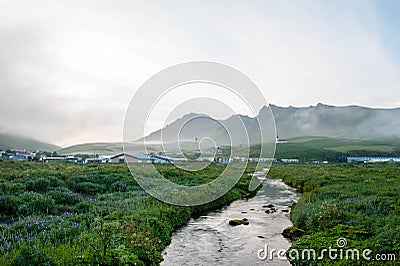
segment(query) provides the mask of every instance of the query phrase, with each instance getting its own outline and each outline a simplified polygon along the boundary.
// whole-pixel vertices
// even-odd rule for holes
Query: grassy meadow
[[[158,265],[162,260],[161,252],[169,242],[173,231],[187,222],[190,218],[209,210],[222,207],[237,199],[249,196],[248,187],[250,179],[246,173],[231,191],[222,197],[210,203],[194,207],[182,207],[166,204],[151,197],[138,186],[125,164],[111,165],[99,165],[94,167],[57,163],[42,164],[38,163],[21,163],[5,161],[0,163],[0,265]],[[176,183],[191,185],[212,181],[225,168],[221,165],[212,165],[201,171],[195,172],[184,172],[166,164],[157,166],[160,172]],[[135,176],[148,177],[150,165],[138,164],[133,172]]]
[[[367,264],[376,265],[382,265],[383,261],[373,260],[376,254],[395,254],[396,261],[386,261],[386,264],[399,265],[400,245],[400,164],[339,164],[317,165],[308,164],[290,165],[274,164],[269,174],[272,177],[281,179],[287,184],[298,189],[303,194],[297,204],[293,206],[290,218],[295,226],[288,229],[295,238],[291,248],[301,251],[307,249],[315,249],[318,256],[323,248],[338,248],[336,241],[340,238],[346,238],[347,244],[343,249],[373,250],[369,256],[371,260],[351,260],[341,259],[331,260],[327,256],[322,260],[295,259],[290,262],[295,265],[363,265]]]
[[[288,158],[297,158],[302,162],[310,162],[314,160],[326,160],[330,162],[338,162],[347,157],[355,156],[388,157],[400,157],[400,143],[398,139],[374,140],[361,140],[337,138],[319,137],[301,137],[297,138],[289,139],[289,142],[284,144],[277,144],[276,149],[275,156],[277,159]],[[252,145],[250,149],[250,157],[257,157],[260,153],[260,145]]]
[[[169,243],[172,232],[190,219],[209,210],[222,207],[237,199],[250,196],[248,189],[250,178],[246,175],[255,169],[250,166],[235,187],[224,196],[210,203],[194,207],[180,207],[163,203],[146,194],[138,185],[125,164],[111,164],[92,167],[58,163],[21,163],[5,161],[0,163],[0,265],[158,265],[162,260],[161,252]],[[331,246],[336,248],[336,241],[340,236],[347,239],[347,248],[372,249],[371,257],[377,254],[394,254],[400,257],[400,164],[302,164],[290,165],[277,163],[272,166],[269,176],[281,179],[287,184],[302,192],[301,200],[292,208],[291,217],[294,226],[288,229],[294,237],[292,249],[302,250],[313,248],[318,251]],[[212,181],[226,166],[213,164],[202,171],[190,172],[175,169],[170,165],[162,164],[157,166],[159,171],[171,181],[191,186]],[[290,260],[294,265],[363,265],[366,261],[329,260],[301,260]],[[132,173],[138,177],[150,177],[149,165],[139,163]],[[372,261],[368,263],[378,265],[382,262]]]

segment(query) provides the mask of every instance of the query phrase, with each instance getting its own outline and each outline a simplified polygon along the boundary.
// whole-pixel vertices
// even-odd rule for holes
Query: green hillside
[[[296,158],[302,161],[322,160],[335,161],[342,157],[353,156],[393,156],[400,157],[400,139],[390,139],[378,141],[366,140],[352,140],[337,138],[315,137],[303,137],[301,138],[297,138],[289,139],[289,143],[281,144],[277,144],[276,149],[275,157],[279,159],[286,158]],[[251,156],[254,157],[259,155],[260,145],[254,145],[251,149]]]
[[[123,147],[121,142],[112,142],[110,143],[88,143],[75,145],[64,148],[57,150],[57,153],[64,155],[85,154],[93,154],[110,155],[114,155],[123,152]],[[125,147],[129,153],[141,153],[145,151],[145,149],[142,145],[130,144]],[[154,145],[150,147],[147,147],[147,151],[151,152],[152,151],[160,151],[161,149],[158,145]]]
[[[118,142],[116,143],[87,143],[75,145],[58,150],[57,153],[62,154],[71,154],[69,155],[78,154],[93,154],[93,153],[105,155],[109,155],[116,154],[122,152],[122,144]]]
[[[337,161],[342,157],[355,156],[390,156],[400,157],[400,139],[389,139],[377,141],[369,140],[361,140],[334,138],[311,136],[303,137],[289,139],[289,143],[281,144],[276,144],[275,158],[279,159],[288,158],[298,158],[301,162],[306,161],[320,160]],[[122,152],[122,143],[117,142],[115,143],[89,143],[76,145],[61,149],[57,151],[60,154],[92,154],[113,155]],[[128,152],[133,153],[145,152],[144,148],[138,145],[131,144],[128,148]],[[251,145],[250,152],[250,157],[258,157],[260,150],[260,144]],[[147,146],[147,151],[152,151],[157,152],[162,150],[159,145]],[[247,156],[247,149],[236,149],[238,155]],[[222,154],[227,156],[229,154]]]
[[[28,137],[15,135],[15,134],[11,135],[11,134],[2,133],[1,135],[0,133],[0,149],[22,148],[32,151],[38,150],[51,152],[59,149],[60,147],[55,145],[36,140]]]

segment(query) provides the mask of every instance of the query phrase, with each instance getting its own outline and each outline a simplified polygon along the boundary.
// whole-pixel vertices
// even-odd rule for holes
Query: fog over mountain
[[[350,139],[376,140],[389,139],[400,139],[400,108],[386,109],[378,109],[356,106],[350,106],[338,107],[321,104],[315,106],[305,107],[281,107],[274,105],[270,106],[274,116],[277,134],[281,138],[290,138],[306,136],[320,136]],[[219,145],[229,145],[229,137],[226,130],[222,125],[226,125],[232,131],[240,131],[242,127],[242,121],[246,129],[251,144],[260,143],[260,133],[257,119],[242,115],[234,116],[222,121],[215,120],[211,118],[191,113],[171,123],[163,129],[158,130],[147,136],[146,141],[159,143],[162,134],[164,142],[174,142],[178,139],[193,143],[195,139],[199,140],[205,137],[210,137]],[[0,149],[22,147],[31,150],[46,150],[51,151],[58,150],[60,147],[24,136],[17,135],[10,132],[6,133],[4,129],[0,134]],[[65,150],[75,153],[93,151],[93,147],[98,147],[98,150],[112,154],[123,149],[121,143],[112,143],[112,148],[108,147],[110,143],[93,143],[83,145],[87,148],[78,147],[74,145]],[[261,120],[269,117],[268,110],[265,106],[260,111],[257,117]],[[237,134],[233,143],[246,143],[247,135]],[[270,138],[274,130],[264,128],[262,132],[267,132]],[[107,149],[105,151],[103,145],[107,145]]]
[[[38,150],[47,151],[55,151],[59,149],[60,149],[60,147],[52,144],[41,141],[25,136],[18,135],[14,133],[12,133],[0,132],[0,149],[23,148],[32,151]]]
[[[358,139],[375,140],[391,138],[400,138],[400,108],[388,109],[376,109],[357,106],[349,106],[339,107],[320,104],[315,106],[305,107],[282,107],[271,105],[271,109],[275,119],[276,127],[276,131],[280,138],[289,138],[305,136],[316,136],[337,137],[351,139]],[[207,136],[219,141],[223,144],[228,141],[225,132],[216,126],[217,123],[211,119],[191,119],[198,114],[189,114],[172,123],[163,129],[155,132],[146,137],[146,141],[159,141],[162,135],[164,140],[172,141],[177,139],[180,129],[185,122],[189,120],[191,121],[190,127],[184,127],[180,133],[180,140],[191,140]],[[240,116],[241,120],[245,126],[249,135],[250,143],[256,143],[260,141],[258,137],[259,133],[257,119],[244,116]],[[220,122],[227,125],[232,129],[239,128],[240,126],[238,117],[234,116]],[[261,121],[267,114],[268,110],[265,106],[260,111],[257,117]]]
[[[317,105],[304,108],[289,107],[285,108],[272,105],[271,107],[276,121],[277,131],[282,137],[293,137],[310,135],[317,136],[338,137],[354,139],[371,139],[394,138],[400,138],[400,108],[390,109],[375,109],[357,106],[336,107],[322,104]]]

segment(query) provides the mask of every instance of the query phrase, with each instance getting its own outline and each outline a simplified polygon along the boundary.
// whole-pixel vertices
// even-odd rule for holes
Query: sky
[[[257,85],[268,102],[280,106],[311,106],[320,102],[332,105],[358,105],[372,107],[391,108],[400,107],[400,1],[185,1],[108,1],[104,0],[58,1],[0,0],[0,133],[13,132],[62,146],[88,142],[121,141],[125,113],[132,98],[140,86],[153,75],[166,68],[180,63],[200,60],[218,62],[231,66],[244,73]]]

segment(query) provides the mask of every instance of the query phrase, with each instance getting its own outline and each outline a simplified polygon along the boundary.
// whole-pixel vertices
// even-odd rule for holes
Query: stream
[[[188,224],[176,231],[172,236],[172,240],[163,253],[164,261],[160,264],[165,266],[176,265],[290,265],[288,261],[278,257],[277,252],[271,254],[271,249],[283,249],[287,250],[290,246],[290,242],[281,235],[282,230],[291,225],[289,217],[290,206],[299,199],[300,194],[280,180],[265,178],[263,186],[253,198],[235,201],[228,206],[195,219],[191,219]],[[249,221],[249,225],[232,226],[228,224],[231,219],[243,219],[244,217]],[[267,258],[263,260],[259,258],[258,253],[263,257],[267,253]],[[271,207],[266,206],[270,204],[274,205],[275,212],[271,211]],[[259,253],[261,249],[265,250],[267,244],[268,252]]]

